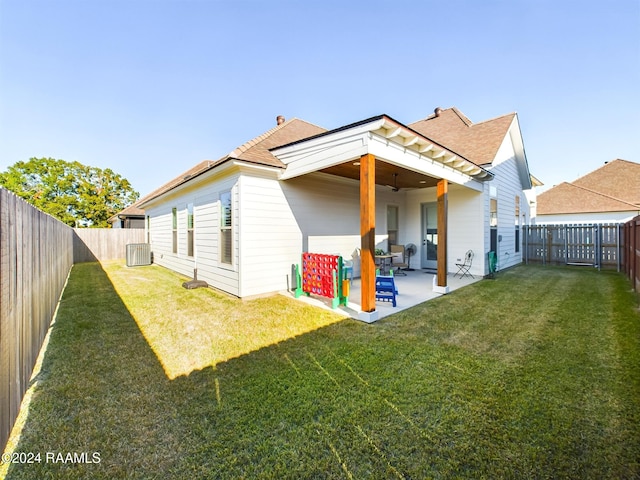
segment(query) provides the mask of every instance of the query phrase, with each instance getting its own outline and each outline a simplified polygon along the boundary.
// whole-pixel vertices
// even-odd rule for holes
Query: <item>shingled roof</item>
[[[478,123],[474,123],[457,109],[453,108],[443,109],[438,108],[435,113],[408,126],[418,132],[455,151],[479,165],[487,165],[493,161],[504,139],[507,134],[516,114],[512,113]]]
[[[591,213],[614,212],[637,210],[637,206],[593,190],[569,183],[564,182],[537,196],[537,215]]]
[[[144,197],[138,203],[143,204],[173,189],[199,175],[229,160],[240,160],[272,167],[282,168],[286,166],[269,151],[270,148],[295,141],[325,132],[326,129],[296,118],[292,118],[238,147],[228,154],[217,160],[204,160]]]
[[[617,159],[570,183],[565,182],[537,195],[537,214],[542,215],[578,213],[593,213],[631,211],[640,209],[640,164],[624,160]]]
[[[615,159],[594,171],[572,182],[574,185],[590,189],[615,198],[635,205],[640,207],[640,164],[625,160],[619,159]]]

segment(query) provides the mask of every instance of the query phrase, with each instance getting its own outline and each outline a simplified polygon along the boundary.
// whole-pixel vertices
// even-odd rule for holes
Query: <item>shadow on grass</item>
[[[34,391],[29,414],[15,452],[42,454],[40,463],[10,466],[9,479],[74,478],[279,478],[633,478],[640,473],[638,411],[638,315],[629,320],[629,297],[611,277],[531,269],[513,271],[371,325],[346,320],[171,380],[103,270],[96,264],[84,264],[73,269]],[[71,452],[93,461],[98,452],[100,463],[63,463]],[[529,292],[528,301],[514,305],[513,296]],[[616,346],[618,339],[629,339],[620,351]],[[55,463],[47,461],[47,452],[53,452]],[[619,304],[609,302],[614,292]]]
[[[197,465],[191,460],[213,437],[216,446],[225,433],[242,436],[235,421],[225,423],[220,432],[210,430],[219,410],[224,404],[223,393],[227,387],[216,364],[269,345],[273,339],[255,330],[251,350],[227,352],[210,366],[197,370],[189,368],[186,375],[167,375],[167,367],[149,342],[99,263],[75,264],[61,300],[56,322],[52,325],[49,342],[40,370],[32,380],[28,413],[14,452],[29,454],[30,464],[9,464],[7,478],[183,478],[187,473],[202,470],[209,479],[212,471],[224,476],[236,462],[227,445]],[[224,374],[232,378],[249,373],[231,368]],[[269,395],[270,387],[255,393]],[[199,435],[204,427],[206,436]],[[208,313],[215,319],[215,312]]]
[[[157,266],[139,267],[135,269],[126,268],[121,262],[107,262],[102,265],[119,296],[163,367],[168,378],[173,379],[210,366],[215,366],[229,360],[343,320],[345,317],[334,312],[312,307],[281,295],[249,300],[242,300],[212,289],[186,289],[179,287],[185,279],[165,268]]]

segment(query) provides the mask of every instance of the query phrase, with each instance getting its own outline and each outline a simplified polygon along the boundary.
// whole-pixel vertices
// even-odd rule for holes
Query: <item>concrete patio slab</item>
[[[398,293],[396,297],[397,306],[393,307],[391,302],[376,301],[376,315],[370,315],[362,311],[360,304],[361,298],[361,278],[355,278],[351,282],[348,306],[342,306],[332,309],[330,300],[319,296],[302,296],[297,299],[316,306],[331,310],[339,314],[369,323],[401,311],[416,305],[443,295],[434,291],[435,281],[435,273],[423,270],[405,271],[406,276],[400,275],[395,276],[395,282]],[[467,276],[463,278],[456,277],[451,272],[446,279],[450,292],[483,279],[477,276],[473,278]],[[288,295],[293,296],[292,292],[287,292]]]

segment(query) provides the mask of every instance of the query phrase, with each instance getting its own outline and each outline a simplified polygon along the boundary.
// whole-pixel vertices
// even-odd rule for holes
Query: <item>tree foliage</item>
[[[14,193],[41,210],[57,218],[70,226],[108,227],[108,219],[138,199],[139,194],[132,187],[129,181],[111,170],[87,166],[80,163],[48,158],[31,158],[28,162],[19,161],[0,174],[0,185]]]

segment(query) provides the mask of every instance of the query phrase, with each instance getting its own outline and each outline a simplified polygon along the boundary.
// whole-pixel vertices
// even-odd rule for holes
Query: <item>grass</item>
[[[207,290],[185,291],[178,277],[157,267],[125,270],[116,265],[81,264],[74,266],[33,392],[28,415],[15,452],[42,452],[42,463],[10,466],[8,479],[47,478],[445,478],[638,478],[640,474],[640,318],[636,298],[623,275],[584,269],[519,267],[369,325],[344,319],[280,296],[245,303]],[[45,463],[45,452],[99,452],[100,464]],[[197,314],[183,315],[195,303]]]

